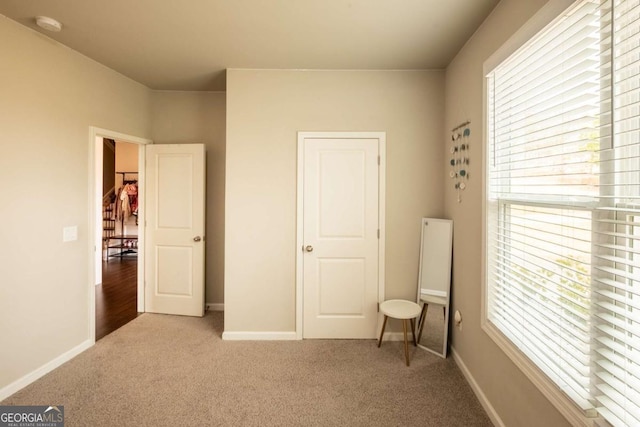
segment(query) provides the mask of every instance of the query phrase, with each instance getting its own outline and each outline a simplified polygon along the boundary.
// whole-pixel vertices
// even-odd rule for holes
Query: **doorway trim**
[[[385,292],[385,213],[386,151],[386,132],[305,132],[301,131],[297,133],[298,138],[297,149],[298,156],[297,171],[297,210],[296,255],[296,339],[303,340],[303,334],[303,254],[301,250],[303,245],[304,229],[304,143],[305,139],[316,138],[357,139],[377,139],[379,152],[378,189],[378,217],[380,233],[378,245],[378,303],[384,302]]]
[[[95,296],[97,266],[102,264],[102,243],[98,244],[98,237],[101,243],[102,219],[102,211],[101,207],[102,201],[102,139],[106,138],[139,145],[138,168],[138,183],[144,190],[144,175],[145,171],[144,152],[144,146],[154,142],[151,140],[97,127],[89,126],[89,160],[88,171],[89,193],[88,198],[89,210],[88,226],[89,276],[88,285],[89,308],[88,312],[89,320],[88,324],[90,345],[95,344],[95,326],[96,321]],[[144,253],[144,225],[138,231],[137,304],[137,312],[144,312],[144,263],[141,257]],[[141,224],[144,224],[144,196],[138,203]]]

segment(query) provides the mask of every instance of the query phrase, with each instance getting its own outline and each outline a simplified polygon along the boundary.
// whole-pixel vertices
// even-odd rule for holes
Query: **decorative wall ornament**
[[[468,170],[470,161],[470,147],[469,142],[470,138],[470,121],[466,121],[452,129],[450,143],[450,157],[449,164],[451,169],[449,173],[450,178],[454,181],[454,187],[457,192],[457,200],[459,204],[462,201],[461,192],[465,190],[469,176]]]

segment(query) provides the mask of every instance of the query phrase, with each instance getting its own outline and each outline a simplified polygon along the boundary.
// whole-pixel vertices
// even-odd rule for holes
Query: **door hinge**
[[[380,229],[378,229],[377,232],[377,238],[380,239]]]
[[[381,163],[381,156],[378,156],[377,161],[378,161],[378,165],[382,164]]]
[[[377,312],[380,312],[380,304],[378,301],[377,306]]]

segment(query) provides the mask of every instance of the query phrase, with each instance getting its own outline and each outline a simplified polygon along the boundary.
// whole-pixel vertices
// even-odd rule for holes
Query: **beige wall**
[[[297,131],[385,131],[387,135],[386,206],[386,298],[415,298],[420,240],[420,218],[425,215],[438,216],[443,214],[443,191],[442,178],[444,171],[443,127],[444,75],[443,71],[295,71],[273,70],[227,70],[227,117],[225,277],[225,331],[236,332],[261,331],[290,332],[295,330]]]
[[[141,137],[149,137],[149,89],[31,30],[0,16],[0,86],[0,147],[0,178],[3,201],[0,205],[0,305],[0,389],[89,339],[89,244],[88,237],[89,199],[89,126],[95,126]],[[78,225],[78,241],[62,243],[62,228],[70,225]]]
[[[206,256],[206,303],[224,304],[224,241],[225,231],[224,226],[225,144],[226,93],[220,92],[178,92],[154,91],[151,96],[152,138],[156,144],[179,143],[204,143],[207,151],[207,179]]]
[[[124,176],[118,172],[137,172],[139,164],[138,161],[140,145],[131,143],[116,141],[115,172],[116,172],[115,179],[115,184],[116,192],[123,184],[123,179],[130,180],[138,179],[138,176],[134,174],[127,174]]]
[[[116,172],[134,172],[138,171],[138,155],[139,145],[125,142],[116,141]],[[128,175],[126,179],[130,179]]]
[[[543,0],[520,1],[516,0],[503,0],[448,67],[446,71],[446,132],[466,119],[471,121],[470,179],[467,188],[462,195],[463,202],[458,204],[452,182],[444,175],[438,179],[446,184],[446,215],[454,219],[454,259],[452,301],[452,310],[460,310],[464,319],[462,332],[454,328],[452,332],[452,345],[492,404],[506,426],[563,426],[569,424],[551,404],[480,328],[481,312],[482,187],[483,95],[483,63],[493,53],[547,1]]]

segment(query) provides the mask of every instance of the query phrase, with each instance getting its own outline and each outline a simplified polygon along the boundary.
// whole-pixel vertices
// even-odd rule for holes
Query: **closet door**
[[[150,145],[146,147],[146,177],[145,181],[146,195],[145,295],[146,311],[158,313],[197,316],[204,316],[205,194],[205,152],[203,144],[173,144],[169,145]]]

